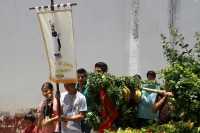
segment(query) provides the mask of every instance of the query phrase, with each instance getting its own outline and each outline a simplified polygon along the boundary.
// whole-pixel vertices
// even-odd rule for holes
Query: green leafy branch
[[[166,58],[170,65],[166,67],[160,71],[158,71],[159,76],[165,80],[169,85],[169,90],[170,90],[174,93],[174,97],[171,100],[175,108],[174,115],[178,116],[182,119],[188,120],[190,119],[195,122],[200,124],[200,113],[199,115],[200,109],[200,100],[199,102],[200,96],[200,64],[199,60],[200,54],[200,36],[199,32],[196,32],[195,35],[197,42],[192,49],[188,50],[189,44],[185,44],[184,42],[184,38],[181,33],[180,35],[178,30],[172,28],[171,30],[170,28],[170,33],[174,36],[176,41],[174,45],[180,48],[175,49],[171,46],[171,42],[166,42],[166,37],[162,34],[161,33],[161,37],[163,45],[163,51]],[[181,51],[181,52],[177,50],[178,49],[182,50]]]

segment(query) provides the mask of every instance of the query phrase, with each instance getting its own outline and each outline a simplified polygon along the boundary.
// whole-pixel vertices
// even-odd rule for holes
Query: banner
[[[158,111],[155,113],[152,112],[152,107],[155,101],[157,94],[158,93],[154,93],[142,90],[141,102],[140,102],[138,110],[139,114],[138,118],[139,116],[139,118],[152,119],[158,119],[159,111]],[[143,84],[143,87],[148,88],[159,90],[160,90],[160,87],[156,85]]]
[[[101,102],[102,106],[101,104],[101,109],[100,122],[99,133],[104,133],[104,130],[108,130],[110,127],[113,121],[118,117],[118,113],[117,110],[116,110],[113,108],[111,103],[106,95],[106,94],[102,88],[100,91]]]
[[[73,25],[72,16],[72,10],[70,9],[64,10],[47,11],[39,12],[37,13],[42,33],[48,61],[50,72],[50,78],[49,76],[50,81],[57,83],[76,83],[77,74],[76,60],[75,56],[74,39]]]

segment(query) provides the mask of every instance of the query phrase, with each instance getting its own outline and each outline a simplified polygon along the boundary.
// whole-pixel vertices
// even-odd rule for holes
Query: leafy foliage
[[[116,133],[162,133],[166,132],[171,133],[187,132],[194,133],[200,132],[200,127],[198,127],[200,124],[200,72],[200,36],[199,32],[196,32],[195,35],[197,43],[195,44],[193,48],[189,49],[189,44],[185,44],[183,35],[179,33],[177,29],[171,29],[170,32],[174,36],[176,40],[175,45],[177,49],[171,48],[171,42],[166,41],[167,37],[162,34],[161,35],[163,46],[163,51],[167,61],[168,61],[169,65],[160,71],[158,71],[159,76],[165,80],[163,81],[169,85],[162,85],[155,81],[141,81],[133,77],[119,77],[112,75],[108,73],[103,74],[97,73],[89,73],[88,95],[91,101],[91,105],[85,119],[87,123],[92,124],[93,130],[98,130],[100,123],[101,102],[100,97],[100,89],[102,88],[105,92],[110,101],[114,108],[118,111],[119,115],[115,122],[116,128],[119,128]],[[131,127],[131,124],[134,123],[137,118],[137,107],[139,105],[135,103],[133,99],[127,100],[129,101],[124,101],[123,90],[126,85],[132,94],[141,87],[141,84],[150,84],[159,85],[161,89],[172,91],[174,95],[173,98],[170,99],[175,108],[173,115],[180,118],[184,121],[174,122],[170,122],[161,126],[156,123],[151,123],[150,126],[139,129],[132,129],[126,127]],[[111,131],[104,131],[109,133],[113,131]]]
[[[132,123],[133,124],[136,122],[137,116],[138,113],[136,108],[134,107],[137,107],[137,104],[131,99],[128,104],[127,102],[123,104],[122,103],[120,109],[118,111],[119,115],[117,119],[115,120],[115,124],[117,128],[122,127],[120,128],[124,129],[128,127],[132,127]]]
[[[189,49],[189,44],[185,44],[184,41],[185,38],[180,33],[179,35],[178,30],[174,29],[169,30],[171,33],[175,38],[177,40],[174,45],[180,49],[181,51],[176,50],[171,47],[171,42],[167,42],[165,36],[161,34],[162,41],[164,54],[166,58],[170,65],[158,72],[159,76],[165,80],[169,85],[169,89],[173,92],[174,96],[171,100],[175,108],[174,115],[176,115],[181,114],[178,116],[182,119],[187,120],[191,119],[192,122],[196,122],[200,124],[200,74],[200,36],[199,32],[196,32],[195,35],[197,42],[192,49]]]
[[[89,98],[91,101],[91,102],[88,113],[87,112],[86,117],[85,119],[86,123],[91,124],[94,129],[94,130],[98,130],[100,122],[100,113],[101,109],[100,104],[101,106],[100,93],[100,89],[102,86],[102,75],[99,73],[90,73],[89,78],[89,84],[87,84],[88,90],[88,94]]]
[[[89,108],[89,112],[86,114],[86,118],[85,119],[88,124],[92,124],[92,126],[94,130],[98,130],[100,122],[101,103],[100,96],[100,89],[102,88],[105,92],[107,96],[114,108],[118,111],[119,115],[117,119],[115,121],[116,127],[124,125],[123,128],[127,127],[128,123],[133,122],[133,119],[135,119],[137,115],[137,111],[135,107],[136,103],[131,100],[125,102],[122,96],[122,94],[124,86],[128,87],[131,92],[134,93],[134,91],[138,89],[141,85],[141,81],[133,77],[119,77],[112,75],[108,73],[101,74],[99,73],[88,73],[89,81],[88,86],[87,84],[88,90],[88,96],[91,101],[91,104]]]
[[[189,121],[185,122],[182,121],[176,122],[171,121],[171,122],[168,123],[160,126],[160,125],[157,124],[159,123],[152,123],[150,126],[141,128],[142,129],[135,129],[127,128],[123,130],[120,127],[117,131],[117,133],[196,133],[200,132],[200,127],[196,127],[192,125],[195,124]],[[109,130],[105,131],[105,133],[111,133],[114,131],[110,131]]]

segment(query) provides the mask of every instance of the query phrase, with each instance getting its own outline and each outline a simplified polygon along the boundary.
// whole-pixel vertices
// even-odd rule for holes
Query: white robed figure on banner
[[[69,10],[62,10],[58,9],[55,5],[54,9],[57,10],[54,12],[46,10],[43,10],[44,7],[40,7],[42,8],[37,13],[43,38],[44,40],[44,44],[46,52],[49,65],[50,74],[49,77],[50,81],[57,83],[57,84],[62,83],[76,83],[77,81],[77,75],[76,60],[74,42],[74,37],[72,15],[72,10],[68,9]]]
[[[61,46],[60,39],[59,38],[61,34],[59,32],[58,35],[56,31],[55,30],[55,24],[50,21],[52,20],[49,20],[51,28],[52,36],[53,43],[54,51],[55,60],[58,61],[59,61],[62,56],[60,52]]]

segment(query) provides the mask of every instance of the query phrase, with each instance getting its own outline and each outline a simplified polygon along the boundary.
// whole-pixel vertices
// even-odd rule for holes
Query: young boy
[[[156,73],[155,72],[151,70],[152,71],[148,71],[146,75],[148,80],[150,80],[154,81],[156,77]]]
[[[99,72],[103,74],[103,73],[108,72],[108,67],[106,63],[102,62],[97,62],[95,65],[95,70],[93,71],[98,72]]]
[[[140,75],[136,74],[132,77],[139,79],[140,80],[142,80]]]
[[[173,96],[172,92],[161,91],[163,92],[161,94],[157,94],[156,100],[155,101],[152,107],[152,112],[155,113],[158,111],[159,111],[158,122],[159,124],[163,124],[167,123],[171,120],[170,113],[171,112],[173,112],[174,108],[169,101],[169,97],[172,97]]]
[[[35,115],[31,112],[27,113],[24,117],[24,120],[26,128],[24,129],[22,133],[35,133],[37,128],[38,127],[34,125],[35,117]],[[39,129],[38,133],[42,133]]]
[[[64,133],[80,133],[82,132],[81,125],[81,121],[84,120],[85,114],[85,113],[87,110],[87,105],[85,96],[76,90],[75,85],[77,84],[73,83],[65,83],[64,86],[67,92],[62,93],[60,99],[61,106],[63,110],[63,115],[59,117],[58,116],[51,119],[47,120],[45,124],[48,124],[49,122],[56,121],[62,122],[61,125],[61,132]]]
[[[87,92],[88,90],[88,88],[86,88],[87,80],[87,71],[85,69],[81,68],[77,70],[77,78],[78,84],[76,85],[76,89],[82,94],[85,96],[87,103],[87,108],[89,107],[90,103]],[[82,132],[86,133],[90,133],[91,131],[91,127],[90,125],[85,123],[83,119],[81,122],[81,124]]]

